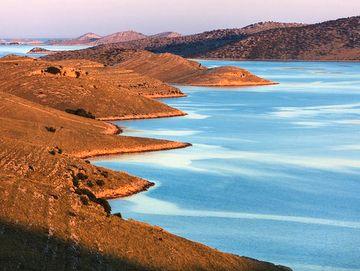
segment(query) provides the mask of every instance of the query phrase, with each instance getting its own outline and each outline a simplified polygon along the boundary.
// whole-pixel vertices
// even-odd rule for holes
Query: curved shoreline
[[[177,112],[165,113],[159,113],[143,114],[135,115],[115,116],[111,116],[107,117],[97,118],[97,120],[104,121],[114,121],[131,120],[150,119],[162,118],[169,117],[178,117],[185,116],[188,114],[178,110]]]
[[[112,149],[106,150],[108,149],[103,149],[73,153],[72,156],[83,159],[96,157],[122,154],[139,153],[168,150],[185,148],[193,145],[189,143],[178,142],[172,141],[168,141],[167,143],[155,145],[151,145],[133,148],[118,148]]]

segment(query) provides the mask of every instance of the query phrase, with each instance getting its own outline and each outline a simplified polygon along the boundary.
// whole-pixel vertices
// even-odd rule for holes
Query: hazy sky
[[[175,31],[185,34],[220,28],[230,28],[241,27],[256,22],[269,20],[291,22],[304,22],[309,23],[349,16],[360,15],[360,0],[0,0],[0,37],[6,38],[21,37],[72,37],[80,35],[86,32],[94,32],[102,35],[125,30],[131,29],[148,34],[165,31]]]

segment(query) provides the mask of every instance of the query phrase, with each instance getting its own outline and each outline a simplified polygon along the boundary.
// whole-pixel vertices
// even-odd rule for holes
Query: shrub
[[[96,197],[91,191],[85,188],[77,188],[76,190],[75,188],[75,193],[77,193],[79,195],[86,195],[91,201],[96,202],[97,202],[97,198]]]
[[[81,195],[80,198],[81,202],[85,205],[89,205],[89,201],[87,196]]]
[[[76,193],[81,196],[84,195],[86,195],[89,199],[89,200],[94,202],[102,206],[103,207],[105,212],[109,215],[111,214],[111,207],[109,203],[106,199],[101,198],[97,198],[94,193],[87,189],[83,188],[84,189],[78,188],[76,190],[75,188],[75,193]]]
[[[94,115],[90,112],[89,112],[82,108],[78,108],[80,109],[66,109],[65,112],[83,117],[93,119],[95,119],[95,115]]]
[[[76,177],[78,177],[76,178],[80,180],[84,180],[88,179],[88,175],[87,175],[83,173],[79,172],[80,173],[77,173]]]
[[[111,213],[111,207],[109,203],[106,199],[100,198],[98,198],[97,201],[97,203],[101,205],[104,209],[107,214],[110,215]]]
[[[76,187],[80,186],[79,185],[79,181],[75,176],[73,179],[73,185]]]
[[[87,186],[89,187],[93,187],[94,185],[92,181],[87,181]]]
[[[46,126],[45,129],[49,132],[55,133],[56,132],[56,128],[52,127],[50,127]]]
[[[53,149],[48,152],[52,155],[55,155],[56,153],[54,149]]]
[[[96,179],[96,184],[99,186],[104,186],[105,184],[104,180],[98,179],[97,181]]]
[[[101,171],[101,175],[106,178],[108,177],[109,173],[105,171]]]
[[[114,213],[113,215],[118,217],[122,219],[122,217],[121,213]]]
[[[62,149],[58,148],[58,154],[62,154],[63,153]]]
[[[61,72],[61,70],[59,68],[52,66],[48,67],[44,70],[44,71],[48,73],[56,75],[56,74],[60,74]]]

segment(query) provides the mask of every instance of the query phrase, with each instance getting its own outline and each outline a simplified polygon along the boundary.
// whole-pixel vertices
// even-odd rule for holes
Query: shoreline
[[[150,119],[162,118],[171,117],[178,117],[185,116],[188,114],[177,109],[177,112],[165,113],[154,113],[146,114],[132,115],[118,116],[108,117],[96,118],[97,120],[104,121],[116,121],[131,120]]]
[[[316,62],[320,63],[325,62],[330,62],[337,63],[341,62],[352,63],[360,63],[360,60],[313,60],[285,59],[248,59],[228,58],[202,58],[196,57],[198,58],[188,58],[186,59],[197,61],[206,60],[225,61],[244,62]]]
[[[229,88],[229,87],[233,88],[250,87],[262,86],[273,85],[277,85],[281,83],[273,82],[256,82],[252,83],[248,82],[240,85],[241,84],[228,85],[224,84],[220,85],[213,85],[195,84],[187,84],[186,86],[200,87],[211,88]]]
[[[80,159],[87,159],[91,158],[95,159],[98,157],[109,157],[117,155],[126,154],[130,154],[151,152],[187,148],[193,145],[190,143],[164,140],[163,139],[164,143],[155,145],[147,144],[148,145],[132,148],[126,148],[104,149],[80,152],[76,153],[71,153],[70,155]],[[128,186],[116,188],[106,188],[102,191],[94,192],[97,198],[102,198],[106,200],[116,199],[120,198],[129,197],[137,194],[143,192],[148,191],[149,188],[155,186],[155,183],[137,176],[133,176],[142,181],[142,185],[134,186],[129,184]],[[113,135],[119,135],[124,131],[120,127],[113,123],[98,119],[108,125],[108,127],[105,131],[106,134]],[[131,118],[125,119],[128,120],[153,119],[153,118],[177,117],[172,115],[166,116],[160,116],[156,113],[156,117],[153,115],[138,115]],[[185,112],[181,116],[187,115]],[[145,118],[140,118],[141,116],[145,116]]]
[[[153,99],[172,98],[180,98],[187,97],[187,95],[185,94],[171,94],[165,95],[167,94],[163,95],[159,94],[160,95],[141,95],[147,98]]]
[[[124,190],[123,192],[124,188],[114,189],[105,189],[102,191],[98,192],[94,192],[94,193],[97,198],[101,198],[106,200],[110,200],[123,198],[128,197],[144,192],[148,191],[150,188],[155,186],[155,183],[144,179],[143,180],[147,182],[146,184],[141,187],[136,188],[134,187],[128,187],[125,192]],[[137,178],[141,179],[138,177],[137,177]]]
[[[147,145],[147,146],[132,148],[118,148],[106,150],[107,149],[99,150],[87,151],[75,153],[70,154],[77,158],[83,159],[92,158],[103,156],[107,156],[125,154],[142,153],[160,151],[186,148],[192,146],[192,144],[191,143],[187,143],[172,141],[167,141],[167,143],[161,144],[157,146]]]

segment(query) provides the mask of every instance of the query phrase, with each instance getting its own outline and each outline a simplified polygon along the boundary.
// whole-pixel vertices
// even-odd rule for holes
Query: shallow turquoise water
[[[117,122],[119,126],[125,126],[127,135],[163,138],[193,143],[193,147],[177,150],[108,157],[95,160],[95,164],[118,170],[123,170],[156,182],[156,187],[147,192],[125,199],[111,201],[113,211],[122,213],[124,217],[136,219],[158,225],[174,233],[206,244],[218,249],[290,266],[295,270],[360,270],[360,71],[360,63],[248,62],[201,61],[206,66],[236,65],[246,68],[257,74],[281,83],[275,86],[236,88],[216,88],[180,87],[189,97],[163,101],[190,114],[185,117],[161,119]]]
[[[0,57],[11,54],[21,55],[25,55],[33,57],[38,57],[42,55],[38,54],[27,54],[30,50],[36,47],[40,47],[46,49],[56,51],[60,51],[75,50],[87,48],[89,46],[78,45],[80,46],[66,46],[46,45],[0,45]]]

